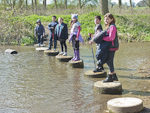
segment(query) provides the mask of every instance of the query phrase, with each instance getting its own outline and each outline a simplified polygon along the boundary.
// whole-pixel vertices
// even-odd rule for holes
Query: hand
[[[78,38],[76,38],[76,41],[78,41]]]
[[[91,40],[90,39],[89,44],[92,44],[94,42]]]
[[[91,34],[92,33],[88,33],[89,37]]]
[[[36,35],[33,36],[38,37]]]
[[[54,29],[54,27],[51,27],[51,29]]]
[[[45,36],[44,34],[43,37]]]

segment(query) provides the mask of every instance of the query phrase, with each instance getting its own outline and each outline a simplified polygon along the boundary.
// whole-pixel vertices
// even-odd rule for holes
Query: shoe
[[[56,51],[55,47],[54,50],[55,51]]]
[[[45,45],[41,44],[42,47],[45,47],[43,46]]]
[[[66,51],[63,55],[63,56],[67,56],[67,52]]]
[[[104,82],[102,83],[109,82],[113,82],[113,80],[112,75],[108,74],[106,79],[102,81]]]
[[[49,48],[47,49],[45,50],[52,50]]]
[[[98,72],[102,72],[103,71],[102,68],[98,69],[100,68],[95,68],[97,69],[93,70],[94,73]]]
[[[116,74],[113,74],[112,77],[114,81],[118,81],[118,78]]]
[[[63,55],[64,53],[65,52],[61,52],[60,54],[59,52],[59,55]]]
[[[74,61],[76,58],[76,51],[74,49],[74,57],[70,60]]]

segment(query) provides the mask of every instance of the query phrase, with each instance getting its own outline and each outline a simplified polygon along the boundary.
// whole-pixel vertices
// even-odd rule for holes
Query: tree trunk
[[[130,0],[130,8],[132,14],[132,0]]]
[[[106,15],[104,14],[109,13],[108,6],[108,0],[100,0],[100,10],[102,15]]]
[[[32,12],[34,12],[34,1],[32,0]]]
[[[55,6],[56,10],[57,8],[57,2],[58,1],[54,0]]]
[[[26,0],[26,11],[28,8],[28,0]]]
[[[6,0],[4,0],[4,10],[6,10]]]
[[[81,0],[79,0],[79,7],[81,10]]]
[[[35,0],[35,12],[37,12],[37,0]]]
[[[12,8],[16,8],[15,7],[16,0],[13,0],[12,7]]]
[[[65,9],[67,9],[67,0],[65,0]]]
[[[122,2],[121,4],[121,0],[119,0],[119,8],[121,8]]]

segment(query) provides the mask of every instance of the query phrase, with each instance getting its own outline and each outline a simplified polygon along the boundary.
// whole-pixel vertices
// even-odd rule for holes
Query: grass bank
[[[33,35],[36,20],[40,18],[43,23],[47,23],[44,25],[47,26],[46,24],[50,22],[53,15],[47,16],[29,15],[28,17],[27,15],[15,16],[14,17],[12,13],[11,12],[7,18],[3,18],[1,21],[3,20],[3,23],[7,22],[3,28],[1,25],[2,29],[2,33],[0,34],[1,40],[1,42],[6,43],[6,42],[18,44],[32,44],[36,42],[36,40]],[[150,41],[150,29],[149,31],[150,25],[150,21],[146,21],[150,19],[150,15],[114,15],[116,20],[116,25],[117,27],[120,40],[121,40],[129,42],[136,41]],[[96,15],[100,15],[99,12],[92,12],[90,13],[79,15],[79,21],[81,22],[82,26],[81,34],[85,39],[85,41],[87,36],[88,38],[88,33],[94,33],[94,26],[95,28],[94,22],[94,18]],[[69,26],[69,25],[71,17],[70,15],[56,15],[57,17],[61,17],[65,20],[63,21],[68,24],[68,28]],[[102,21],[101,23],[104,29],[104,23],[103,16],[100,17],[102,17]],[[8,27],[9,25],[9,29]]]

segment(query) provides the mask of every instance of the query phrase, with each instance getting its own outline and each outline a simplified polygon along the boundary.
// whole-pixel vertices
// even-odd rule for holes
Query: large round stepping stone
[[[141,99],[129,97],[125,97],[121,98],[118,98],[112,99],[107,102],[107,107],[110,112],[117,113],[137,113],[143,110],[143,101]]]
[[[50,56],[55,56],[59,54],[59,51],[50,50],[46,50],[45,49],[44,54]]]
[[[56,58],[61,61],[63,62],[67,62],[73,58],[72,56],[69,56],[57,55]]]
[[[76,61],[70,60],[69,63],[70,67],[75,68],[83,68],[84,66],[83,60],[80,60]]]
[[[94,73],[93,70],[89,70],[91,71],[87,71],[83,74],[87,76],[87,77],[94,78],[101,78],[106,77],[107,73],[105,72],[107,71],[99,72]]]
[[[35,47],[42,47],[40,46],[38,45],[40,44],[34,44]],[[45,45],[43,43],[44,46],[43,47],[45,47]]]
[[[38,51],[44,51],[48,49],[49,48],[44,47],[40,47],[35,49]]]
[[[94,85],[94,90],[102,94],[122,94],[122,85],[119,81],[109,82],[103,83],[103,81],[97,81],[99,82],[95,82]]]
[[[11,49],[7,49],[6,48],[5,53],[13,54],[17,54],[18,52],[15,50]]]

